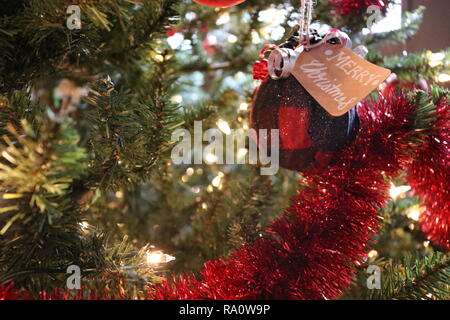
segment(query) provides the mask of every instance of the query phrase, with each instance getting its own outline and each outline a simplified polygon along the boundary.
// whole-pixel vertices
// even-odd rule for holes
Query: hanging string
[[[314,0],[301,0],[300,5],[299,31],[300,37],[301,42],[305,41],[305,40],[309,42],[310,36],[310,25],[312,21],[313,1]]]
[[[310,25],[312,21],[313,2],[313,0],[307,0],[307,11],[305,31],[306,31],[306,42],[307,40],[309,45],[310,37]]]
[[[274,80],[277,80],[289,77],[295,66],[298,56],[304,51],[308,51],[312,49],[323,45],[332,39],[337,38],[337,43],[345,46],[349,49],[352,49],[352,42],[350,38],[346,33],[334,28],[329,29],[327,34],[311,43],[311,36],[310,26],[312,22],[314,0],[300,0],[300,15],[298,24],[294,34],[298,32],[299,39],[290,43],[289,41],[279,47],[274,45],[265,46],[261,53],[259,62],[255,64],[254,73],[255,79],[264,80],[267,74]],[[368,51],[364,46],[359,46],[353,50],[358,55],[364,59]],[[269,58],[265,61],[265,55],[270,52]]]
[[[305,32],[304,28],[305,24],[305,0],[301,0],[300,7],[299,27],[299,35],[301,43],[304,39],[303,38]]]

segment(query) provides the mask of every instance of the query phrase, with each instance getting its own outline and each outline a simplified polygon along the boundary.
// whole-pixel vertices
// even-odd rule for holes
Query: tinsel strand
[[[422,226],[422,230],[426,233],[428,239],[445,250],[450,250],[450,172],[449,168],[450,160],[450,109],[448,103],[447,96],[437,97],[436,106],[436,115],[431,127],[435,128],[433,134],[426,137],[426,143],[424,148],[418,150],[417,154],[409,169],[408,177],[409,183],[416,194],[423,199],[423,204],[425,211],[422,215],[420,221]]]
[[[265,236],[254,243],[249,243],[231,254],[229,258],[206,262],[198,280],[191,273],[157,287],[152,295],[156,299],[334,299],[350,286],[354,272],[353,266],[364,262],[369,241],[379,228],[379,218],[378,209],[387,201],[389,188],[385,177],[393,178],[409,163],[415,151],[423,142],[414,128],[414,120],[417,116],[417,109],[413,102],[401,95],[387,97],[380,96],[378,102],[372,101],[365,102],[359,109],[362,127],[357,140],[342,152],[337,163],[321,174],[306,174],[301,190],[283,214],[269,226]]]

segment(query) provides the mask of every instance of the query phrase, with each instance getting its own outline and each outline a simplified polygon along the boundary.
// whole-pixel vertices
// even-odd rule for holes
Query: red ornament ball
[[[241,3],[245,1],[246,0],[194,0],[194,2],[210,7],[230,7]]]
[[[266,79],[255,92],[251,113],[251,124],[258,134],[260,129],[267,129],[269,134],[267,138],[267,145],[270,151],[270,129],[279,129],[280,140],[279,144],[280,166],[289,169],[303,172],[313,169],[324,169],[333,162],[336,152],[355,139],[359,126],[359,119],[355,107],[346,114],[338,117],[331,116],[306,90],[292,75],[287,78],[278,80]]]
[[[391,0],[331,0],[331,2],[338,14],[342,16],[350,16],[361,15],[366,14],[369,7],[373,5],[379,7],[384,16],[385,12],[386,14],[387,7]]]

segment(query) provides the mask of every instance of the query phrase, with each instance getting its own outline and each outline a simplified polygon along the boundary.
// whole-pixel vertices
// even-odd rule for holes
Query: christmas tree
[[[385,55],[386,49],[407,43],[419,31],[426,7],[403,12],[397,28],[375,32],[371,25],[402,5],[398,1],[360,0],[320,0],[314,5],[309,28],[299,30],[300,0],[197,1],[175,0],[19,0],[0,3],[0,157],[0,299],[450,299],[449,122],[450,113],[447,96],[449,50],[434,52],[427,50]],[[281,168],[272,174],[262,174],[267,163],[251,161],[252,147],[251,138],[235,146],[228,138],[255,127],[255,89],[268,77],[260,51],[266,44],[288,44],[304,31],[321,41],[329,28],[337,28],[353,41],[353,48],[363,44],[369,50],[365,60],[392,71],[391,76],[359,104],[352,136],[322,162],[316,152],[311,157],[323,166],[302,165],[302,172]],[[180,141],[188,142],[191,152],[179,159]],[[292,135],[315,135],[295,123]],[[289,161],[298,165],[306,152],[299,149]],[[219,148],[211,148],[212,137],[220,137]],[[334,131],[323,144],[337,138]],[[318,142],[304,138],[303,146]],[[262,102],[267,104],[277,91]]]

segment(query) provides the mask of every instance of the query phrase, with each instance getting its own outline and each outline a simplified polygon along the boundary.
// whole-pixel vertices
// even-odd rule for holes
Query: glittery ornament
[[[323,169],[327,167],[333,159],[336,152],[354,139],[359,127],[359,119],[355,109],[340,117],[333,117],[326,112],[292,75],[285,79],[274,80],[267,78],[256,91],[251,112],[251,125],[258,133],[258,129],[279,129],[280,139],[280,166],[292,170],[303,171],[314,168]],[[270,149],[270,139],[267,140]]]
[[[280,141],[279,149],[280,161],[280,166],[289,169],[303,172],[312,169],[322,170],[332,163],[337,151],[341,150],[344,146],[354,140],[359,128],[359,119],[355,108],[351,109],[348,113],[338,117],[331,116],[307,91],[293,75],[275,80],[267,76],[267,62],[264,58],[264,53],[268,46],[263,49],[259,62],[254,65],[254,78],[264,80],[254,95],[251,112],[251,125],[259,134],[259,129],[268,129],[269,135],[271,129],[279,129]],[[279,48],[290,50],[297,48],[300,42],[297,30],[285,43],[281,44]],[[316,30],[310,29],[310,44],[316,44],[324,38]],[[334,37],[329,39],[327,43],[339,45],[343,42],[342,38]],[[271,140],[269,136],[266,142],[269,149]]]
[[[194,2],[210,7],[228,7],[236,5],[241,3],[245,1],[246,0],[194,0]]]

